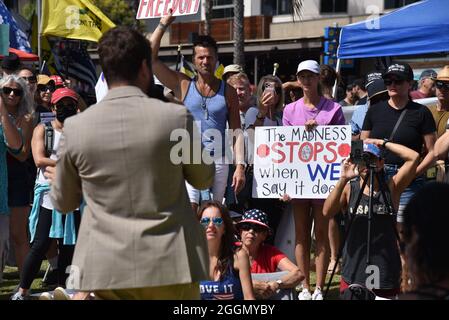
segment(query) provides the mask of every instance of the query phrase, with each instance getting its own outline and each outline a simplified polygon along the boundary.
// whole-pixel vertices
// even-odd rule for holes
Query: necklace
[[[203,109],[205,121],[209,119],[209,114],[207,106],[207,100],[210,98],[209,95],[211,91],[211,86],[209,86],[209,89],[206,95],[204,97],[202,94],[201,90],[198,90],[200,94],[202,102],[201,104],[201,108]],[[204,88],[204,85],[203,86]]]

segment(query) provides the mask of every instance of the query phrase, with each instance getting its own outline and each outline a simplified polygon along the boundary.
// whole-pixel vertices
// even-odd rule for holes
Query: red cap
[[[55,82],[55,86],[63,86],[64,84],[63,79],[58,75],[51,75],[50,78],[51,79]]]
[[[55,104],[63,98],[68,97],[74,99],[77,103],[78,101],[78,96],[76,92],[70,89],[66,88],[59,88],[53,92],[51,102],[53,104]]]

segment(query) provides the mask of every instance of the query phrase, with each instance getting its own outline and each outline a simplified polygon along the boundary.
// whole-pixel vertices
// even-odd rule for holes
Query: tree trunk
[[[245,62],[244,59],[244,5],[243,0],[234,0],[234,40],[235,44],[234,49],[233,63],[244,67]]]
[[[212,4],[213,6],[212,0],[204,0],[205,19],[204,26],[204,31],[203,29],[204,35],[211,35],[211,29],[212,11]]]

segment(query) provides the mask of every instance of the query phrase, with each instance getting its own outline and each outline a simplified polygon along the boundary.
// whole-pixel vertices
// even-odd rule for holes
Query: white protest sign
[[[172,9],[173,11],[172,15],[175,16],[189,15],[197,13],[201,2],[201,0],[140,0],[139,9],[138,8],[136,19],[142,19],[159,18],[163,16],[167,16],[169,14],[169,10]]]
[[[255,127],[254,162],[253,197],[260,198],[278,198],[287,193],[292,198],[315,199],[325,199],[333,189],[339,178],[342,159],[349,157],[351,146],[351,126],[318,126],[312,131],[306,131],[304,126],[289,127]]]

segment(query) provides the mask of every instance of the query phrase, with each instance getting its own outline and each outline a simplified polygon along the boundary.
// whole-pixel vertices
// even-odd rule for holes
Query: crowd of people
[[[371,289],[377,297],[394,298],[406,291],[409,298],[447,297],[449,290],[449,258],[441,246],[444,240],[445,198],[449,173],[449,65],[437,72],[428,69],[422,73],[417,91],[412,91],[413,69],[406,63],[396,63],[345,86],[344,100],[337,102],[332,89],[340,77],[334,69],[311,60],[300,61],[295,72],[296,80],[284,83],[275,75],[262,76],[254,93],[243,66],[228,65],[221,80],[214,75],[219,55],[217,44],[211,36],[199,36],[193,43],[194,78],[169,68],[157,56],[164,31],[176,18],[165,16],[148,39],[131,28],[117,27],[107,32],[99,42],[100,63],[109,87],[106,98],[89,108],[60,76],[39,74],[13,57],[4,59],[0,84],[0,278],[11,251],[20,274],[20,283],[12,300],[28,299],[31,286],[45,258],[49,261],[58,287],[53,296],[46,294],[41,299],[68,298],[65,286],[78,290],[73,298],[124,299],[272,299],[281,290],[290,290],[301,300],[323,300],[326,274],[341,271],[341,297],[354,285],[368,286],[367,267],[374,265],[380,269],[379,279]],[[322,125],[341,126],[351,124],[353,140],[363,139],[364,162],[350,158],[343,160],[340,179],[326,199],[292,199],[287,193],[278,199],[260,199],[252,196],[254,128],[265,126],[304,126],[309,132]],[[295,240],[294,261],[290,259],[274,245],[280,222],[288,207],[292,208]],[[179,152],[181,161],[173,162],[174,131],[184,129],[191,142]],[[427,107],[412,100],[430,96],[436,94],[437,104]],[[230,147],[233,155],[229,157],[225,139],[228,128],[235,131]],[[349,120],[344,118],[343,107],[360,104]],[[266,281],[259,280],[254,274],[278,273],[279,277]],[[313,263],[317,272],[313,291],[310,277]],[[162,85],[159,89],[154,83],[153,72]],[[438,197],[429,202],[427,195]],[[200,145],[200,157],[194,146]]]

